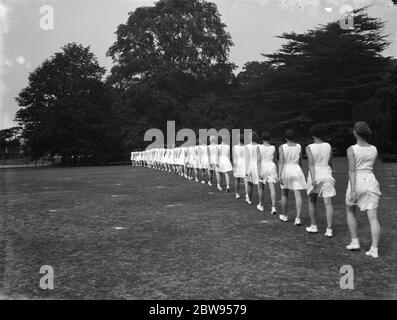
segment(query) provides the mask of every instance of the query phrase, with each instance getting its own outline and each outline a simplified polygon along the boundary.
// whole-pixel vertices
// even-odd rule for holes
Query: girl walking
[[[212,187],[212,184],[214,173],[216,173],[217,184],[219,185],[218,173],[217,175],[216,170],[218,163],[218,138],[215,136],[211,136],[210,139],[210,143],[208,147],[209,157],[209,165],[208,174],[209,178],[208,185]]]
[[[358,237],[356,213],[356,208],[363,212],[366,211],[370,223],[372,242],[370,250],[365,255],[378,259],[378,246],[380,235],[380,226],[377,215],[377,210],[381,193],[379,184],[374,174],[374,166],[378,155],[377,148],[368,142],[371,132],[369,126],[364,122],[357,122],[354,127],[354,135],[356,139],[356,144],[350,147],[347,152],[349,164],[349,182],[346,194],[346,202],[347,220],[351,237],[351,242],[347,247],[348,250],[356,250],[360,249],[360,245]]]
[[[230,161],[230,148],[229,143],[228,145],[226,139],[223,135],[222,138],[222,142],[218,147],[218,159],[217,163],[218,163],[217,167],[218,181],[218,191],[222,191],[221,183],[222,181],[222,174],[226,175],[225,176],[226,184],[226,191],[230,193],[230,177],[229,172],[233,171],[233,169],[232,165]]]
[[[306,181],[301,167],[302,165],[302,152],[301,145],[295,142],[295,134],[293,130],[286,130],[285,135],[286,143],[279,147],[279,174],[282,193],[281,203],[282,213],[279,217],[283,222],[288,222],[288,216],[287,210],[288,202],[288,197],[291,190],[294,193],[296,206],[296,216],[294,224],[300,227],[301,223],[302,200],[301,191],[306,189]]]
[[[244,135],[240,134],[239,137],[239,144],[235,145],[232,150],[233,152],[233,172],[235,180],[235,194],[236,192],[235,198],[238,199],[241,197],[239,192],[240,184],[241,180],[243,180],[245,187],[245,192],[247,195],[247,191],[245,179],[246,174],[245,171],[245,152],[244,139]]]
[[[256,132],[252,132],[250,138],[250,143],[245,146],[245,159],[246,171],[245,169],[247,187],[246,202],[251,205],[252,204],[253,190],[253,185],[258,185],[259,181],[259,169],[260,165],[259,160],[259,148],[258,144],[259,140],[258,136]],[[260,209],[259,204],[257,207],[259,211]]]
[[[332,225],[333,221],[334,210],[332,202],[332,198],[336,196],[335,185],[335,180],[332,174],[332,149],[330,144],[323,141],[326,133],[324,125],[319,124],[312,127],[310,130],[311,135],[314,142],[306,147],[306,152],[308,159],[308,164],[309,170],[307,182],[307,191],[309,206],[309,214],[311,223],[310,227],[305,228],[308,233],[318,233],[317,220],[316,222],[317,211],[316,206],[318,198],[323,198],[326,213],[327,227],[325,234],[326,237],[333,237]]]
[[[275,162],[275,156],[276,150],[275,146],[269,143],[271,136],[269,132],[265,131],[261,137],[262,143],[259,147],[259,157],[258,161],[260,165],[259,168],[258,195],[259,199],[258,210],[264,211],[264,189],[266,184],[268,184],[270,192],[272,206],[271,210],[271,214],[274,215],[276,214],[276,195],[275,184],[278,179],[277,172],[277,168]]]

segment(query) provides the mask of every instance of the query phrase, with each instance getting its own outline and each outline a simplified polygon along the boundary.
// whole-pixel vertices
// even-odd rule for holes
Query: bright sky
[[[46,58],[59,51],[62,46],[71,41],[91,46],[101,65],[109,70],[112,62],[104,55],[115,39],[114,33],[118,25],[126,22],[128,12],[140,6],[152,4],[156,1],[144,0],[0,0],[0,129],[16,125],[13,120],[18,107],[14,99],[22,88],[26,87],[28,74]],[[218,5],[218,9],[227,25],[235,45],[231,51],[230,60],[239,66],[239,71],[246,61],[261,60],[261,53],[270,53],[279,48],[282,42],[274,37],[284,32],[303,32],[318,25],[337,19],[345,6],[356,8],[372,4],[369,13],[373,16],[381,18],[387,22],[386,31],[393,43],[384,54],[397,57],[397,6],[391,6],[391,0],[212,0]],[[39,8],[49,4],[54,10],[54,29],[46,31],[39,26],[42,15]]]

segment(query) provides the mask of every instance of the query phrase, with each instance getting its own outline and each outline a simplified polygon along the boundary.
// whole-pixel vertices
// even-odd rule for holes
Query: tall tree
[[[252,108],[261,115],[260,108],[266,109],[266,116],[261,116],[265,122],[268,118],[273,124],[277,120],[282,127],[294,127],[303,135],[307,135],[307,128],[311,123],[324,121],[338,123],[342,126],[346,126],[346,121],[351,121],[359,119],[365,108],[364,104],[372,97],[388,75],[390,70],[390,59],[381,54],[389,44],[387,37],[383,32],[384,22],[379,19],[368,16],[365,7],[354,11],[354,28],[350,30],[342,29],[338,21],[331,22],[301,34],[293,33],[285,33],[278,37],[286,41],[279,50],[272,54],[264,55],[265,63],[250,63],[239,77],[242,89],[239,91],[242,98],[254,104]],[[247,76],[251,79],[248,82],[244,80]],[[344,134],[345,130],[335,130]]]
[[[225,92],[234,76],[233,73],[234,65],[227,60],[232,42],[215,4],[204,0],[160,0],[152,6],[137,8],[134,12],[130,12],[126,23],[118,26],[116,33],[117,38],[106,54],[115,62],[107,82],[114,88],[114,108],[119,115],[119,120],[123,133],[123,140],[126,148],[143,147],[143,130],[153,127],[161,129],[165,127],[167,120],[175,120],[178,126],[184,126],[188,124],[194,102],[202,96],[212,91]]]
[[[152,78],[162,88],[173,91],[176,84],[166,79],[179,80],[178,85],[188,82],[182,92],[186,89],[196,80],[213,83],[218,81],[223,82],[230,80],[234,66],[228,62],[229,49],[232,43],[230,34],[225,30],[226,26],[222,21],[219,13],[214,3],[202,0],[159,0],[154,6],[138,8],[129,14],[128,22],[119,26],[116,32],[117,40],[109,49],[108,54],[115,61],[110,80],[122,88],[143,78]]]
[[[73,156],[101,156],[110,154],[116,143],[116,133],[110,106],[108,91],[102,80],[105,69],[99,66],[96,58],[88,47],[72,43],[64,46],[61,52],[56,53],[44,62],[29,75],[29,85],[21,91],[16,99],[21,108],[17,113],[16,119],[23,128],[23,137],[30,154],[37,158],[47,154],[51,155],[60,154],[65,160]]]

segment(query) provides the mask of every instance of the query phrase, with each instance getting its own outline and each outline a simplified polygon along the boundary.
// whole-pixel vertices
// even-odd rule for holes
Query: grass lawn
[[[344,246],[350,241],[345,220],[344,198],[347,181],[347,159],[336,159],[335,176],[337,183],[335,238],[327,239],[322,235],[325,229],[323,205],[320,209],[320,235],[308,235],[303,227],[294,227],[292,218],[286,225],[270,214],[269,203],[265,213],[259,213],[254,206],[249,206],[234,196],[177,176],[145,168],[115,167],[24,169],[0,169],[0,298],[57,299],[317,299],[397,299],[397,164],[379,164],[378,176],[383,194],[379,213],[382,229],[379,260],[366,257],[364,252],[348,252]],[[39,270],[42,265],[51,265],[55,272],[55,289],[43,291],[39,286],[40,277]],[[339,284],[342,274],[338,273],[343,265],[351,265],[355,272],[355,290],[341,290]],[[369,225],[365,214],[360,213],[360,232],[363,249],[370,248]],[[303,223],[308,225],[307,204],[305,200]]]

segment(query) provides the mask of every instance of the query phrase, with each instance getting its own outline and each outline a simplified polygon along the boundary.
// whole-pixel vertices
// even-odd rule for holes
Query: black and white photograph
[[[138,319],[208,317],[251,318],[250,302],[285,300],[397,300],[397,1],[389,0],[0,0],[0,300],[125,300],[143,303]]]

